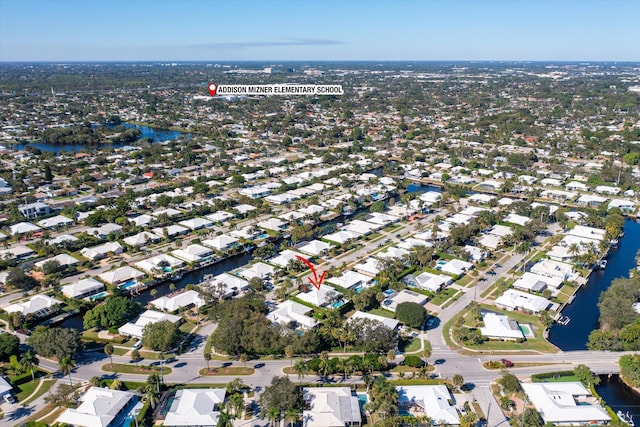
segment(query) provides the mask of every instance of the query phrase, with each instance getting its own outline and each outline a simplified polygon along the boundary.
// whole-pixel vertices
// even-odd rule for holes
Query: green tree
[[[37,326],[30,336],[27,339],[27,343],[32,346],[37,354],[46,357],[55,357],[60,360],[64,357],[73,358],[82,350],[82,344],[80,338],[80,333],[76,329],[68,328],[51,328],[44,326]]]
[[[289,408],[294,408],[298,410],[302,410],[303,404],[302,394],[296,385],[295,385],[286,377],[276,376],[272,378],[270,385],[266,387],[260,398],[260,406],[268,413],[271,411],[277,412],[279,420],[281,414]]]
[[[503,389],[506,393],[513,393],[521,390],[520,382],[516,376],[507,372],[503,372],[502,376],[496,381],[500,384]]]
[[[412,302],[403,302],[398,305],[396,309],[396,316],[399,321],[409,326],[416,328],[420,328],[423,322],[426,315],[426,310],[422,305]]]
[[[155,351],[166,352],[175,347],[180,341],[183,335],[177,324],[175,324],[168,320],[162,320],[164,321],[146,324],[143,330],[142,342],[144,347]]]
[[[114,352],[114,347],[111,343],[107,343],[104,347],[104,352],[109,358],[110,356],[110,361],[111,365],[113,365],[113,361],[112,356]]]
[[[138,349],[135,349],[131,351],[130,357],[133,362],[137,365],[141,357],[141,355]]]
[[[105,303],[97,306],[85,313],[83,320],[85,329],[95,328],[93,327],[104,328],[119,327],[139,314],[142,308],[141,304],[133,301],[128,298],[120,296],[114,296],[107,299]]]
[[[20,359],[20,364],[23,370],[27,371],[27,370],[31,372],[32,380],[35,380],[34,367],[39,366],[39,360],[36,356],[31,350],[27,350],[27,351],[23,353]]]
[[[75,361],[73,361],[69,356],[65,356],[61,358],[60,358],[58,362],[60,372],[64,375],[68,375],[69,377],[70,385],[72,385],[71,373],[75,367]]]
[[[37,286],[38,286],[39,282],[31,276],[27,275],[22,269],[18,267],[13,267],[9,272],[5,280],[6,284],[14,288],[22,290],[28,290],[32,289]]]
[[[19,350],[19,346],[20,342],[18,337],[12,334],[6,333],[0,333],[0,361],[8,361],[11,355],[17,355]]]
[[[543,427],[545,424],[540,414],[536,409],[532,408],[525,408],[523,416],[523,425],[529,427]]]
[[[589,367],[583,364],[580,364],[573,369],[573,373],[588,389],[592,383],[596,385],[600,383],[600,377],[593,373]]]
[[[207,368],[207,372],[209,372],[209,364],[212,358],[212,356],[210,352],[208,352],[204,354],[204,358],[206,362]]]
[[[636,354],[630,354],[621,356],[618,363],[620,367],[620,373],[625,382],[629,385],[633,387],[640,387],[640,355]]]
[[[464,384],[464,380],[463,376],[459,374],[455,374],[452,378],[452,383],[455,388],[459,390]]]

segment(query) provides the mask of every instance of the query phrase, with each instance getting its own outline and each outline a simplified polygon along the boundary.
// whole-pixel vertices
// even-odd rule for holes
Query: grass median
[[[255,371],[255,369],[250,367],[235,367],[216,367],[204,368],[199,371],[200,376],[224,376],[247,375],[252,375]]]
[[[130,374],[151,375],[149,374],[156,373],[166,375],[170,374],[172,371],[172,369],[163,365],[162,370],[160,366],[137,365],[123,364],[113,363],[109,363],[102,366],[103,371],[119,373]]]

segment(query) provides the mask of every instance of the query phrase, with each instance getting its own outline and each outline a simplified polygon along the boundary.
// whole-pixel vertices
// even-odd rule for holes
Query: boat
[[[600,261],[598,265],[599,269],[605,269],[607,265],[607,260],[604,260],[604,259]]]
[[[633,427],[634,425],[633,416],[628,412],[624,413],[620,410],[618,410],[616,414],[620,420],[621,421]]]

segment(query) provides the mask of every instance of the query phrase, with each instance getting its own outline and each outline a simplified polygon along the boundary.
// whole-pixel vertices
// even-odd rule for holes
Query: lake
[[[71,152],[90,151],[108,148],[119,148],[133,144],[117,143],[108,143],[92,145],[80,144],[52,144],[40,142],[32,142],[34,143],[10,144],[4,144],[9,148],[17,150],[23,150],[29,147],[36,148],[42,151],[51,152],[58,154],[62,152]],[[173,130],[165,130],[125,123],[121,123],[122,127],[139,129],[141,132],[141,138],[150,138],[155,142],[174,140],[182,135],[187,138],[191,138],[191,134]],[[112,127],[115,125],[107,125],[106,126]]]

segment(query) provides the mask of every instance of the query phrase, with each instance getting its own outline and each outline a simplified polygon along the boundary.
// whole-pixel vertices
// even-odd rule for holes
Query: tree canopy
[[[423,322],[426,315],[426,309],[422,305],[412,302],[403,302],[398,305],[396,309],[396,316],[399,321],[409,326],[416,328],[420,328]]]
[[[164,320],[159,322],[150,323],[146,325],[143,330],[142,342],[144,347],[155,351],[166,352],[175,347],[180,341],[182,337],[182,333],[177,325],[168,320]]]
[[[8,361],[11,355],[17,355],[19,350],[19,338],[13,334],[5,333],[0,333],[0,361]]]
[[[32,346],[37,354],[46,357],[55,357],[59,359],[66,357],[74,358],[82,350],[82,344],[80,338],[80,332],[75,329],[69,328],[59,328],[55,327],[51,328],[44,326],[37,326],[29,338],[27,338],[27,343]]]
[[[107,299],[105,303],[101,304],[86,312],[83,319],[85,329],[96,327],[103,328],[118,327],[125,323],[141,312],[141,307],[140,303],[134,302],[125,297],[115,296]]]

